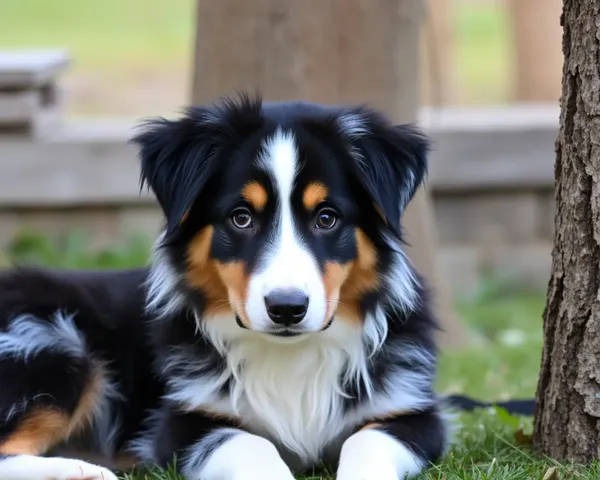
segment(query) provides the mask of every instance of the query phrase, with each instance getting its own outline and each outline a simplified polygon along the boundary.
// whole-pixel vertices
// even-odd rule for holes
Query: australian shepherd
[[[400,217],[426,173],[428,141],[413,125],[395,125],[380,113],[363,106],[330,106],[301,102],[266,103],[257,98],[245,96],[187,109],[179,119],[153,119],[143,124],[132,140],[139,149],[142,182],[152,190],[166,218],[149,267],[123,271],[61,271],[27,267],[5,270],[0,277],[0,480],[115,480],[116,459],[128,455],[139,465],[173,466],[187,480],[292,480],[294,473],[328,467],[341,480],[397,480],[416,475],[442,455],[447,444],[445,422],[433,385],[436,368],[435,323],[425,285],[405,254]]]

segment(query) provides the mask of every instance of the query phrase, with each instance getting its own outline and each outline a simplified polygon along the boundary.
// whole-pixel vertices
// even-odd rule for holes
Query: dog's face
[[[400,239],[399,223],[401,212],[413,194],[425,172],[426,140],[408,126],[394,126],[373,112],[358,108],[336,108],[300,103],[264,105],[257,101],[242,100],[238,105],[228,102],[214,107],[190,109],[185,117],[177,121],[155,120],[136,140],[141,147],[143,176],[157,196],[168,220],[162,248],[189,302],[193,302],[202,319],[231,337],[248,331],[259,332],[271,338],[299,338],[305,333],[325,331],[337,320],[360,325],[370,298],[385,288],[383,278],[390,271],[395,241]]]

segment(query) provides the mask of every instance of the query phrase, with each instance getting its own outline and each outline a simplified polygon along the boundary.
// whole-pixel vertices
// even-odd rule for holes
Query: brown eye
[[[252,216],[250,212],[246,209],[239,209],[234,211],[231,217],[231,220],[234,226],[239,229],[245,229],[252,228],[253,224]]]
[[[331,209],[323,209],[318,212],[316,219],[316,226],[318,229],[327,230],[332,229],[336,225],[337,221],[337,216],[336,212]]]

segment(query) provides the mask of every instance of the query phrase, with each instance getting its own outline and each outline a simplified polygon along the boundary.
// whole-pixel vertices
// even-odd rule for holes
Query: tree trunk
[[[555,234],[551,277],[548,288],[547,305],[544,314],[544,347],[537,396],[538,403],[534,429],[534,446],[542,453],[557,459],[588,463],[600,455],[600,182],[600,0],[564,0],[562,17],[564,65],[563,70],[560,129],[556,145],[556,201]]]

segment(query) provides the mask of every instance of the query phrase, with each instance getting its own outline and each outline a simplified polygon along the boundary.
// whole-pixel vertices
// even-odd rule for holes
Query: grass
[[[194,14],[194,0],[177,0],[177,9],[171,2],[163,0],[104,0],[100,2],[81,2],[77,0],[59,0],[51,2],[44,0],[2,0],[1,45],[16,47],[36,47],[42,45],[66,45],[83,65],[122,65],[156,60],[165,61],[174,56],[179,57],[185,56],[190,53]]]
[[[474,335],[475,341],[469,347],[458,352],[444,352],[441,357],[437,388],[442,393],[464,393],[490,401],[509,398],[534,396],[542,346],[542,326],[541,315],[545,304],[544,292],[528,291],[493,276],[482,281],[482,288],[469,298],[457,302],[458,313]],[[549,459],[541,458],[532,453],[530,440],[532,418],[514,418],[500,410],[490,409],[460,416],[456,443],[444,461],[421,475],[421,480],[495,479],[499,480],[541,478],[551,468],[556,468],[561,478],[597,479],[600,472],[600,463],[588,467],[558,464]],[[150,241],[142,238],[134,238],[119,245],[101,250],[91,251],[86,246],[90,244],[82,233],[72,233],[62,242],[51,241],[33,232],[25,232],[18,236],[4,253],[4,263],[18,263],[41,264],[74,268],[118,268],[146,264],[151,245]],[[176,476],[171,472],[149,472],[128,480],[175,480]],[[316,478],[330,479],[316,474]]]
[[[0,48],[66,47],[74,58],[66,76],[69,113],[80,115],[126,115],[141,116],[172,113],[187,101],[190,81],[195,17],[195,0],[106,0],[95,2],[76,0],[0,0]],[[453,76],[456,82],[456,103],[483,103],[505,102],[510,96],[510,79],[511,71],[509,19],[504,9],[496,2],[473,0],[456,0],[450,20],[455,36],[452,54]]]
[[[0,48],[66,48],[74,60],[65,77],[70,113],[89,115],[151,115],[167,113],[179,108],[186,100],[191,68],[194,22],[195,18],[194,0],[104,0],[96,2],[75,0],[0,0]]]
[[[455,40],[453,56],[453,67],[457,80],[455,95],[458,103],[476,104],[480,103],[489,104],[506,102],[511,98],[513,65],[510,25],[510,19],[507,9],[503,7],[502,2],[483,2],[470,0],[455,2],[451,20],[455,33]]]

